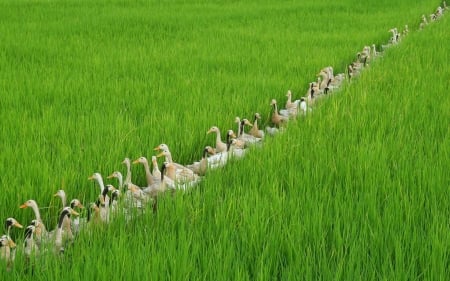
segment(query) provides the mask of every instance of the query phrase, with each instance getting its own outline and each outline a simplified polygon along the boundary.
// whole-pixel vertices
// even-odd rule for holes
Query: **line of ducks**
[[[260,146],[266,135],[272,136],[284,130],[285,126],[290,120],[306,116],[316,101],[338,89],[346,79],[351,80],[358,76],[364,68],[368,66],[373,59],[381,55],[381,51],[376,50],[375,44],[363,48],[356,56],[356,60],[349,64],[346,73],[333,74],[333,69],[330,65],[321,69],[317,75],[317,80],[310,83],[305,96],[293,102],[291,90],[287,90],[285,107],[279,110],[275,99],[271,100],[270,105],[272,109],[270,120],[274,127],[267,126],[264,130],[259,127],[261,117],[259,113],[255,113],[253,117],[253,123],[246,119],[234,118],[237,125],[237,134],[231,129],[226,132],[225,141],[222,140],[220,128],[213,126],[205,133],[217,135],[214,147],[206,145],[202,152],[202,158],[198,161],[185,166],[173,161],[171,153],[167,144],[161,144],[154,148],[156,155],[152,156],[152,170],[146,157],[142,156],[133,161],[126,157],[122,163],[126,168],[126,174],[125,179],[120,171],[114,171],[106,179],[116,179],[118,186],[117,188],[110,184],[105,185],[101,173],[93,173],[88,179],[96,182],[99,188],[99,193],[95,201],[89,204],[86,217],[80,218],[80,213],[74,210],[81,210],[85,208],[78,199],[72,199],[68,205],[65,190],[59,190],[53,195],[60,198],[62,206],[55,230],[48,231],[41,217],[37,202],[31,199],[21,204],[20,209],[31,208],[36,216],[25,229],[23,248],[25,260],[29,264],[31,257],[37,257],[44,252],[52,252],[58,255],[64,253],[66,247],[73,243],[75,238],[82,228],[97,224],[108,223],[122,211],[126,220],[130,220],[137,211],[144,213],[146,204],[151,204],[153,212],[157,212],[158,196],[168,191],[172,193],[178,190],[186,190],[198,184],[208,171],[220,168],[226,165],[230,159],[239,159],[245,156],[249,147]],[[0,237],[0,259],[6,262],[6,267],[8,271],[12,268],[15,258],[17,246],[10,235],[12,228],[24,228],[15,218],[7,218],[5,222],[6,234]],[[132,182],[131,165],[143,165],[147,183],[145,187],[140,187]],[[399,43],[402,37],[407,35],[409,31],[406,24],[404,30],[400,34],[395,27],[388,31],[392,34],[387,45],[382,45],[383,50]],[[439,6],[429,19],[433,21],[439,19],[448,8],[444,0],[443,7]],[[422,16],[420,31],[427,24],[426,17]],[[164,156],[164,161],[160,169],[157,160]],[[246,133],[246,126],[251,128]]]

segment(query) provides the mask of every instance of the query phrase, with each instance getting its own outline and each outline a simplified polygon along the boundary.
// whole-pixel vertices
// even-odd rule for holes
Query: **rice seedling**
[[[447,50],[438,46],[448,46],[448,17],[420,32],[413,32],[397,47],[391,48],[356,80],[316,106],[310,116],[289,124],[285,133],[266,139],[262,149],[253,149],[244,160],[232,162],[221,170],[210,172],[194,191],[161,197],[156,216],[149,210],[129,222],[121,213],[113,223],[81,232],[73,246],[67,249],[62,259],[45,252],[27,264],[20,248],[23,235],[16,231],[11,235],[19,244],[14,269],[0,274],[25,277],[31,273],[36,280],[62,279],[137,278],[225,280],[236,279],[442,279],[448,276],[448,199],[449,141],[448,134],[449,100],[445,94],[449,75]],[[94,201],[99,188],[86,179],[96,171],[105,177],[115,170],[124,171],[123,158],[151,157],[155,145],[167,142],[176,162],[189,163],[200,158],[203,146],[214,144],[214,137],[204,134],[213,124],[224,130],[234,127],[234,116],[251,117],[257,110],[263,117],[263,128],[268,122],[271,98],[282,101],[287,90],[291,89],[296,97],[303,96],[318,70],[330,64],[341,73],[359,50],[368,43],[380,45],[388,40],[390,27],[407,25],[417,30],[421,14],[432,12],[438,3],[430,1],[420,3],[381,1],[368,5],[357,0],[330,4],[325,1],[281,2],[260,1],[223,3],[219,2],[97,1],[6,1],[1,2],[0,46],[1,166],[3,172],[0,210],[4,218],[14,216],[26,226],[32,216],[31,210],[19,210],[18,205],[32,198],[38,201],[47,227],[54,230],[60,205],[51,195],[61,188],[84,202]],[[144,170],[132,166],[133,180],[137,185],[145,185]]]

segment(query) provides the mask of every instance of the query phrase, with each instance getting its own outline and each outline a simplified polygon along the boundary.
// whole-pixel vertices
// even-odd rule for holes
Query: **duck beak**
[[[79,213],[75,211],[74,211],[72,208],[70,212],[72,215],[79,216]]]
[[[59,195],[56,193],[52,196],[57,197]]]
[[[92,176],[88,177],[88,180],[93,180],[94,178],[95,177]]]
[[[158,158],[164,156],[164,152],[162,152],[160,153],[156,156]]]
[[[155,151],[161,150],[160,146],[158,146],[153,149]]]
[[[133,164],[138,164],[139,163],[139,159],[136,159],[136,160],[131,163]]]
[[[209,130],[205,133],[207,134],[211,133],[211,130]]]
[[[21,205],[20,204],[19,208],[23,209],[28,207],[25,203]]]
[[[108,176],[107,175],[107,179],[110,179],[114,177],[114,175],[112,174]]]
[[[23,226],[17,222],[16,221],[13,225],[18,228],[23,228]]]
[[[78,208],[83,209],[85,208],[80,202],[77,206]]]

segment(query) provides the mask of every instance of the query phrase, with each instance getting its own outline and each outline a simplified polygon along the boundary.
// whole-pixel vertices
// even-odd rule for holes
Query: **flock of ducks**
[[[24,239],[21,248],[28,263],[32,257],[37,258],[45,252],[52,252],[60,256],[66,247],[73,243],[75,238],[82,228],[97,224],[107,224],[121,211],[127,219],[131,219],[133,211],[138,210],[143,213],[146,205],[151,204],[153,212],[157,212],[158,196],[167,192],[175,192],[179,190],[186,190],[198,184],[208,171],[222,167],[231,159],[238,159],[245,156],[249,147],[261,145],[266,135],[272,136],[280,132],[290,120],[306,116],[316,101],[338,89],[346,79],[354,79],[375,58],[381,55],[381,51],[377,51],[374,45],[364,47],[356,56],[356,60],[349,64],[347,68],[347,72],[334,75],[332,66],[325,67],[319,71],[317,80],[310,83],[305,96],[293,101],[291,90],[287,91],[285,107],[279,110],[276,99],[272,99],[270,103],[272,111],[270,120],[273,126],[267,126],[264,130],[259,127],[261,117],[259,113],[255,113],[251,122],[247,119],[234,118],[237,128],[236,132],[227,129],[224,142],[220,129],[216,126],[212,126],[206,134],[215,134],[216,140],[214,146],[206,146],[202,152],[202,158],[198,161],[185,166],[175,162],[167,144],[161,144],[154,148],[155,154],[151,159],[152,169],[146,157],[142,156],[133,161],[126,157],[122,163],[126,168],[126,174],[125,179],[120,171],[114,171],[106,179],[115,179],[117,187],[110,184],[105,185],[101,173],[93,173],[88,179],[95,181],[99,189],[99,193],[94,202],[89,204],[86,217],[80,218],[79,210],[85,208],[78,199],[73,199],[67,205],[67,198],[64,190],[59,190],[53,195],[60,198],[62,207],[54,230],[48,231],[41,217],[37,202],[31,199],[21,204],[20,209],[32,208],[35,217],[25,229]],[[13,267],[17,246],[9,234],[15,228],[24,228],[15,218],[7,218],[5,223],[6,233],[0,237],[0,259],[4,261],[8,272]],[[131,165],[142,165],[145,171],[147,186],[141,187],[132,183]],[[389,30],[392,35],[387,44],[382,46],[383,50],[399,43],[402,37],[408,34],[408,25],[400,34],[395,27]],[[437,21],[447,9],[445,0],[430,17],[430,21]],[[429,22],[423,15],[419,30],[423,29]],[[157,158],[165,158],[161,168],[159,168]]]

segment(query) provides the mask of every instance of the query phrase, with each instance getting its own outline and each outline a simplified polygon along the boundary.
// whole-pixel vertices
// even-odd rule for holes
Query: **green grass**
[[[35,280],[121,278],[231,280],[302,279],[377,280],[446,279],[449,274],[448,193],[450,100],[445,93],[449,87],[448,48],[448,17],[418,33],[417,28],[421,15],[433,12],[437,1],[419,3],[380,1],[365,6],[358,0],[342,3],[281,1],[275,5],[268,1],[238,2],[186,1],[2,1],[0,12],[0,106],[1,130],[0,167],[3,173],[0,212],[3,218],[13,216],[26,225],[32,218],[31,211],[17,208],[27,199],[33,198],[48,209],[42,210],[48,228],[54,228],[59,203],[51,195],[63,186],[70,197],[77,197],[86,203],[94,200],[98,189],[86,178],[97,171],[105,175],[124,168],[120,163],[124,157],[152,156],[154,147],[161,143],[169,144],[176,161],[186,164],[200,158],[202,146],[214,144],[213,137],[204,135],[213,124],[224,130],[233,127],[234,116],[249,117],[256,111],[268,117],[270,99],[277,98],[283,105],[286,91],[292,88],[295,98],[305,94],[308,84],[322,67],[331,65],[340,73],[363,46],[387,42],[390,27],[409,25],[411,33],[399,46],[390,49],[355,81],[316,106],[312,116],[289,125],[286,133],[265,141],[263,149],[252,151],[245,160],[230,164],[221,171],[209,173],[200,186],[191,192],[162,198],[157,216],[147,213],[128,224],[120,217],[104,229],[83,232],[62,260],[47,255],[38,261],[34,274]],[[25,279],[22,252],[18,250],[14,271],[8,274]],[[134,181],[143,185],[145,181],[141,167],[133,167]],[[23,233],[15,231],[13,237],[20,246]]]

